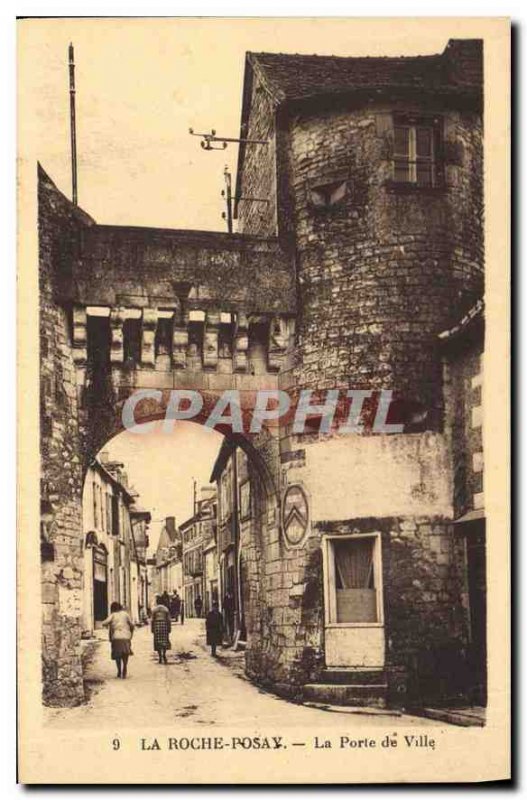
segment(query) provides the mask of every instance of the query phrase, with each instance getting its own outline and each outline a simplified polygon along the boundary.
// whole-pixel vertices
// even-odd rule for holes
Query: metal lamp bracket
[[[217,136],[215,130],[212,128],[210,133],[196,133],[193,128],[189,128],[189,133],[194,136],[200,137],[204,140],[201,143],[201,147],[205,150],[223,150],[227,147],[228,143],[259,144],[264,145],[268,145],[268,140],[248,139],[242,139],[231,137],[225,137]],[[219,143],[219,146],[214,146],[214,143]]]

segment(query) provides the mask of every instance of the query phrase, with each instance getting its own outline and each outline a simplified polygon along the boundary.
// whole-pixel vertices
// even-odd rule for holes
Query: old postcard
[[[491,781],[509,778],[509,239],[509,20],[496,18],[203,18],[36,18],[19,20],[19,557],[18,580],[20,781],[27,783],[303,784]]]

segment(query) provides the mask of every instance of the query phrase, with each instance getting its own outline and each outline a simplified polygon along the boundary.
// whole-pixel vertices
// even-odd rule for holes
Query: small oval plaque
[[[291,485],[286,491],[283,502],[283,527],[284,533],[287,543],[293,546],[300,545],[307,531],[309,518],[308,503],[306,495],[301,486],[297,485]]]

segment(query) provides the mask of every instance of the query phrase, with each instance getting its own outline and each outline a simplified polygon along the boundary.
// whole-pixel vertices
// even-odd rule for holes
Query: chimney
[[[455,85],[479,88],[483,83],[483,39],[450,39],[444,52],[446,60],[448,80]]]

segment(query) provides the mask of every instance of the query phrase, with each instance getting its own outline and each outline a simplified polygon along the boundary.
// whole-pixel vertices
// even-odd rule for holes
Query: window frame
[[[393,138],[391,158],[391,177],[390,184],[395,187],[414,188],[420,190],[433,190],[442,187],[443,183],[442,168],[442,117],[425,117],[395,114],[392,119],[393,129]],[[424,129],[430,131],[430,156],[419,156],[417,152],[418,129]],[[396,153],[395,132],[397,128],[406,129],[408,133],[408,154]],[[430,183],[419,182],[418,173],[418,168],[420,164],[429,168],[430,172]],[[408,179],[404,180],[396,178],[396,168],[398,163],[407,168]]]
[[[98,521],[98,515],[97,494],[98,486],[96,480],[92,480],[92,488],[93,510],[93,527],[95,531],[99,530]]]
[[[252,499],[251,482],[248,477],[239,484],[239,496],[238,500],[240,521],[245,521],[251,518],[252,514]]]
[[[379,531],[365,533],[340,535],[336,534],[323,536],[323,563],[324,585],[324,615],[326,628],[384,628],[384,600],[382,558],[382,537]],[[352,540],[356,541],[360,539],[373,539],[373,550],[374,580],[376,591],[377,622],[335,622],[336,614],[335,554],[333,545],[335,541]]]

